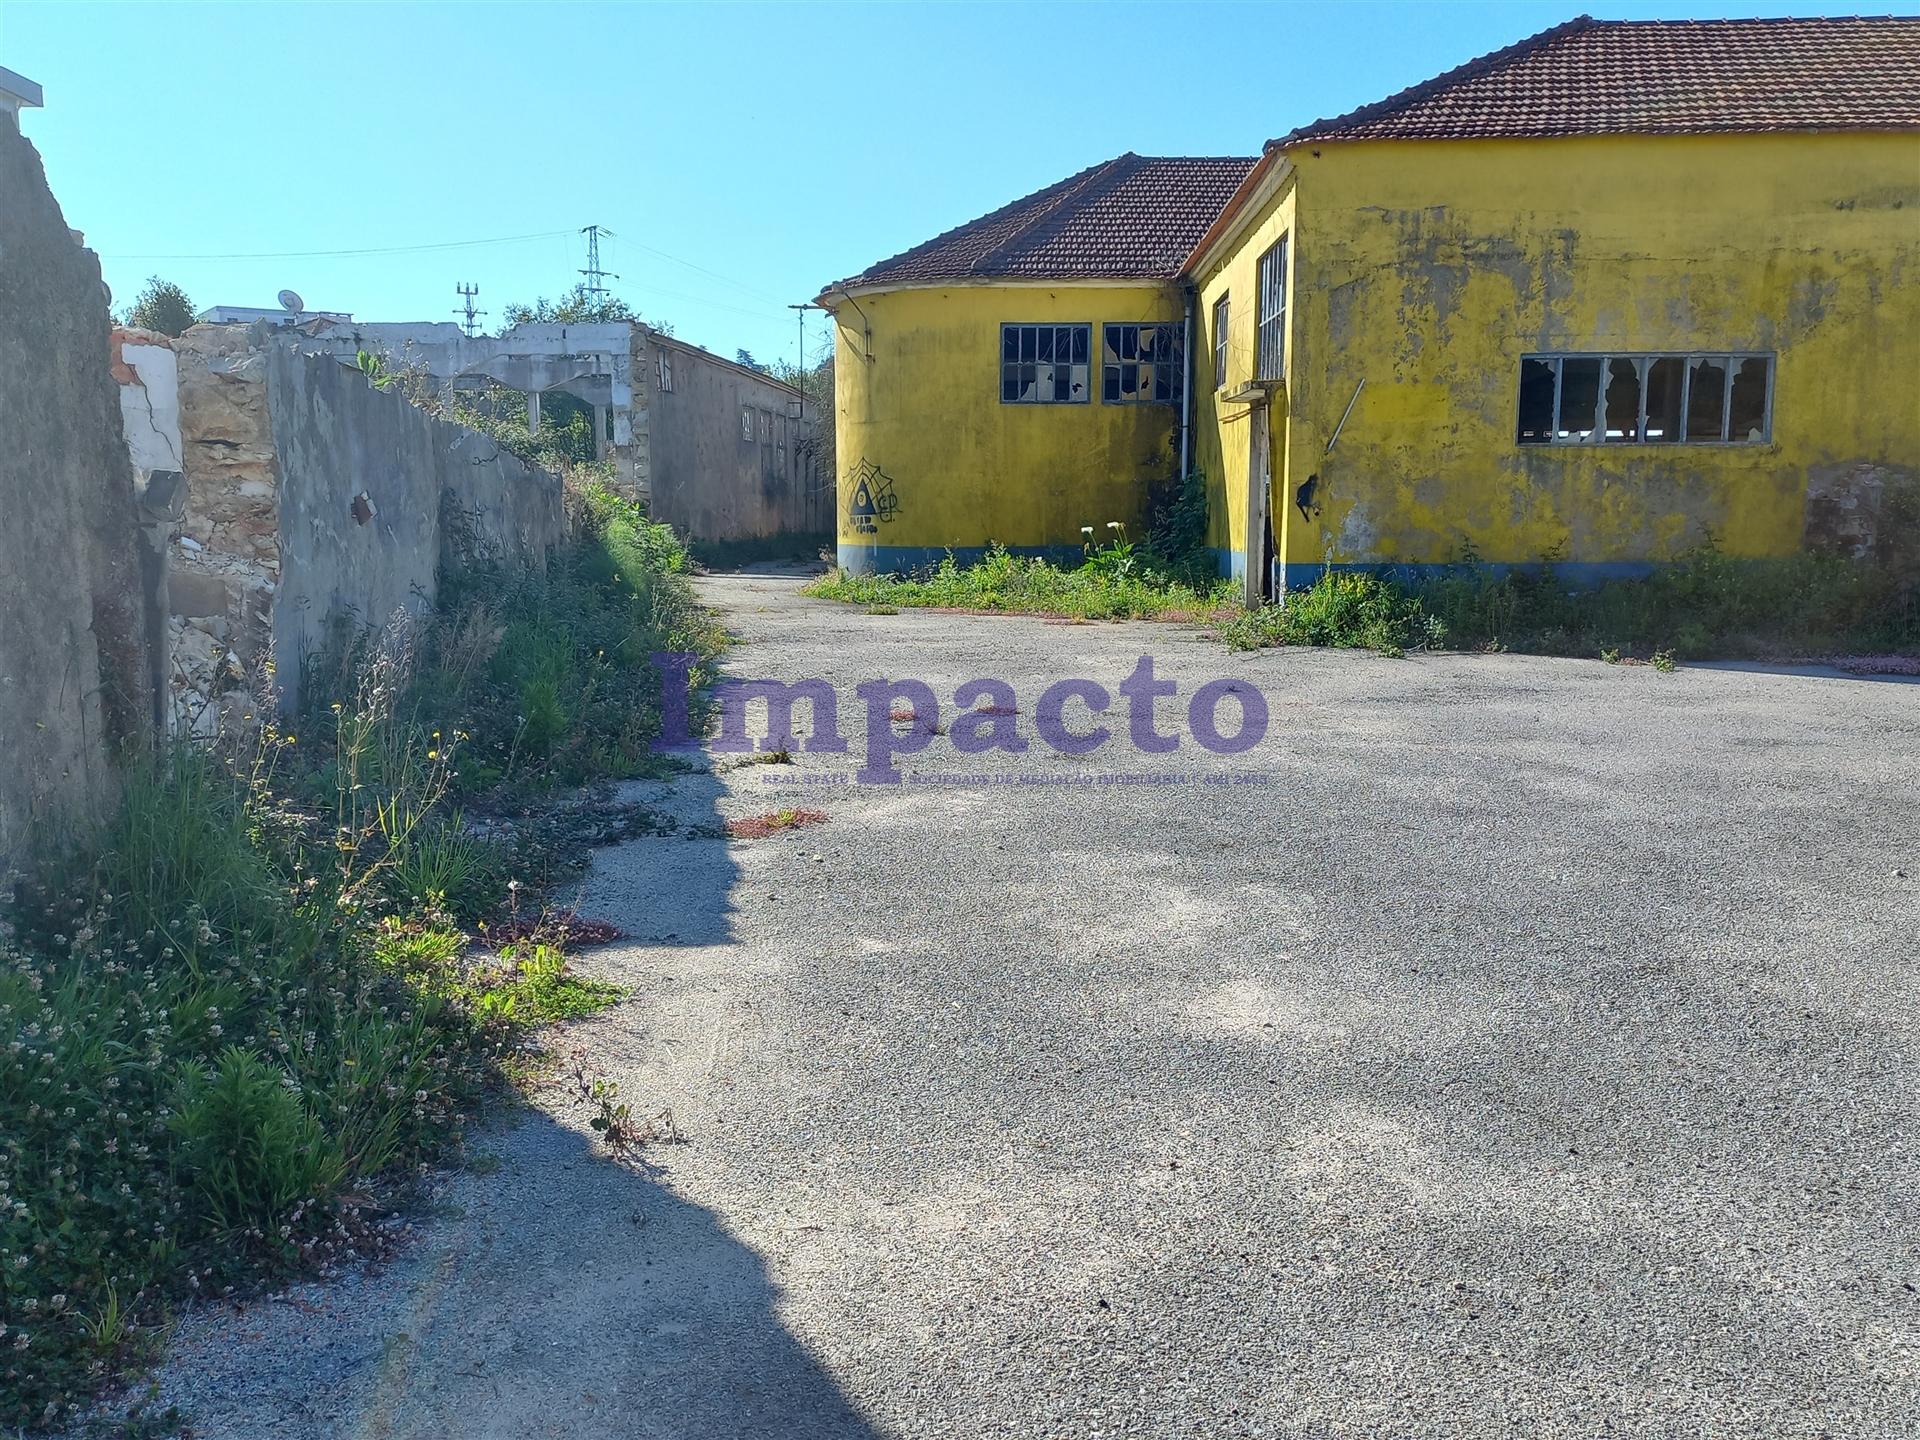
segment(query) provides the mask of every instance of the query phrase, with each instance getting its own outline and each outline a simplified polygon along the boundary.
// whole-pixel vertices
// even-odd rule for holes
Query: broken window
[[[1688,441],[1717,441],[1725,439],[1725,393],[1728,381],[1728,363],[1721,357],[1694,358],[1689,365],[1686,426],[1684,432]]]
[[[1222,295],[1213,308],[1213,340],[1216,388],[1225,388],[1227,381],[1227,363],[1230,310],[1228,295]]]
[[[1660,443],[1764,443],[1770,438],[1772,357],[1764,355],[1637,355],[1547,355],[1522,357],[1516,437],[1519,444]]]
[[[1740,443],[1756,443],[1766,440],[1769,430],[1769,382],[1771,365],[1764,357],[1744,357],[1736,360],[1730,388],[1728,440]]]
[[[1520,444],[1546,444],[1551,442],[1557,377],[1557,367],[1554,361],[1542,359],[1524,359],[1521,366],[1518,439]]]
[[[1594,357],[1571,357],[1562,360],[1559,391],[1558,415],[1554,437],[1559,443],[1585,443],[1595,438],[1600,391],[1601,359]]]
[[[1606,366],[1606,387],[1604,397],[1604,440],[1608,442],[1632,442],[1640,439],[1641,361],[1632,357],[1610,357]]]
[[[1287,236],[1283,238],[1261,256],[1258,263],[1258,281],[1256,379],[1277,380],[1284,377],[1288,242]]]
[[[661,350],[657,354],[658,387],[661,392],[671,392],[673,388],[673,378],[671,358],[668,352]]]
[[[1108,403],[1176,402],[1181,398],[1184,378],[1184,351],[1181,324],[1152,323],[1148,324],[1105,324],[1103,338],[1103,399]]]
[[[1674,443],[1680,439],[1684,401],[1685,359],[1676,355],[1652,358],[1647,374],[1645,408],[1644,440],[1648,443]]]
[[[1041,404],[1068,404],[1090,402],[1090,324],[1042,325],[1002,324],[1002,403]]]
[[[754,422],[753,411],[750,406],[743,406],[742,413],[742,437],[744,442],[751,443],[754,437]]]

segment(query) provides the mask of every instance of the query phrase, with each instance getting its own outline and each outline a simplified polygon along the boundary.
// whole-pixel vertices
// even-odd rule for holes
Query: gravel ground
[[[1920,1434],[1920,1200],[1916,1178],[1919,688],[1891,682],[1489,656],[1229,655],[1188,628],[928,615],[875,616],[797,597],[793,579],[735,575],[702,582],[740,637],[736,674],[834,680],[855,751],[629,788],[688,827],[600,853],[584,905],[634,936],[585,960],[638,995],[574,1033],[643,1111],[670,1106],[689,1143],[655,1148],[645,1174],[595,1158],[582,1115],[557,1099],[493,1139],[498,1168],[451,1178],[420,1239],[383,1273],[185,1322],[163,1380],[211,1436],[603,1437],[1900,1436]],[[873,676],[923,677],[949,706],[955,684],[983,673],[1013,682],[1028,737],[1039,691],[1064,674],[1117,684],[1143,651],[1183,687],[1239,675],[1268,698],[1272,730],[1252,753],[957,755],[942,737],[906,768],[1049,782],[845,786],[862,744],[854,683]],[[826,810],[826,824],[749,843],[714,838],[715,821],[795,804]]]

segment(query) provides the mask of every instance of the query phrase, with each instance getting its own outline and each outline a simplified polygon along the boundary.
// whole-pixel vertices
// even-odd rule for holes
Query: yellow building
[[[1271,143],[1177,269],[1177,281],[1125,297],[1147,316],[1189,315],[1187,399],[1188,465],[1206,475],[1221,571],[1243,578],[1250,602],[1336,566],[1427,567],[1471,553],[1493,563],[1555,563],[1577,579],[1634,573],[1708,541],[1737,556],[1779,555],[1815,546],[1864,556],[1920,545],[1920,19],[1597,22],[1582,17],[1345,117],[1311,124]],[[1179,459],[1098,406],[1050,430],[1008,405],[982,444],[1000,312],[1015,294],[997,279],[968,290],[920,291],[892,315],[885,365],[860,360],[861,320],[836,292],[825,297],[840,321],[841,549],[860,533],[848,479],[867,454],[910,504],[879,437],[910,433],[942,490],[915,548],[1002,537],[1069,547],[1085,522],[1137,515],[1145,482],[1180,472]]]
[[[954,554],[973,559],[990,543],[1078,560],[1082,527],[1140,523],[1149,485],[1180,476],[1181,421],[1186,411],[1186,291],[1177,277],[1188,254],[1255,163],[1254,159],[1150,158],[1126,153],[830,286],[817,301],[834,313],[840,564],[852,571],[905,570]]]

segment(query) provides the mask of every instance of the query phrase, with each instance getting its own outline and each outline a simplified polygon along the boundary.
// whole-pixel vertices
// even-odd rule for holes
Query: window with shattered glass
[[[1103,398],[1106,403],[1176,403],[1182,398],[1185,356],[1180,323],[1117,323],[1103,326]]]
[[[1521,444],[1759,444],[1771,440],[1773,356],[1732,354],[1580,354],[1524,356],[1521,361],[1516,439]]]
[[[1090,350],[1091,324],[1081,324],[1002,324],[1002,404],[1077,404],[1090,402]]]

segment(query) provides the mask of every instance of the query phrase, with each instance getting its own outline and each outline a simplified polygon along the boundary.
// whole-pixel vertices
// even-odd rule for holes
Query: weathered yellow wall
[[[886,569],[934,561],[949,547],[964,556],[990,543],[1078,553],[1082,527],[1120,520],[1139,532],[1147,486],[1177,471],[1179,407],[1165,404],[1106,405],[1099,399],[1101,326],[1105,323],[1183,319],[1182,293],[1173,285],[954,286],[857,294],[856,304],[835,296],[839,544],[843,566]],[[1001,403],[1001,323],[1090,323],[1092,399],[1085,405],[1030,405]],[[863,467],[883,471],[898,505],[873,536],[857,533],[848,512],[852,485]],[[863,328],[871,327],[871,360]]]
[[[1237,575],[1245,563],[1251,417],[1246,403],[1223,403],[1223,399],[1254,380],[1257,318],[1257,270],[1259,258],[1282,237],[1290,237],[1290,266],[1300,251],[1294,177],[1282,177],[1272,198],[1265,202],[1230,251],[1194,279],[1196,291],[1196,350],[1193,466],[1208,480],[1210,544],[1228,558],[1221,568]],[[1269,437],[1273,455],[1269,472],[1277,477],[1287,441],[1287,396],[1282,392],[1271,399]],[[1215,367],[1214,307],[1224,293],[1229,302],[1227,361],[1224,380]],[[1282,516],[1274,509],[1276,540],[1280,536]],[[1293,364],[1289,345],[1286,364]]]
[[[1448,561],[1466,541],[1493,562],[1558,558],[1599,568],[1667,558],[1709,537],[1733,555],[1785,554],[1859,520],[1853,502],[1914,485],[1920,466],[1920,137],[1784,134],[1463,142],[1371,142],[1292,150],[1296,186],[1248,233],[1207,291],[1232,286],[1235,330],[1251,353],[1252,260],[1286,224],[1280,207],[1297,203],[1286,424],[1276,434],[1274,515],[1287,514],[1286,557],[1291,564]],[[1776,351],[1772,441],[1759,445],[1524,447],[1514,441],[1520,356],[1534,351]],[[1204,405],[1202,463],[1223,469],[1231,507],[1238,426]],[[1324,447],[1357,384],[1366,386],[1331,455]],[[1319,477],[1308,513],[1292,504],[1308,476]]]

